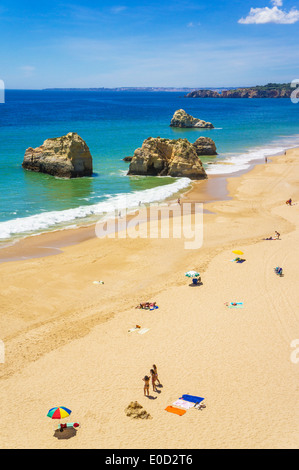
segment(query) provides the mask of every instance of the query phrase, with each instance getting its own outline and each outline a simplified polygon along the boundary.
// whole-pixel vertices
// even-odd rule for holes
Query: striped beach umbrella
[[[62,419],[67,417],[71,414],[71,410],[65,407],[55,407],[51,409],[50,409],[47,415],[49,417],[52,419]]]

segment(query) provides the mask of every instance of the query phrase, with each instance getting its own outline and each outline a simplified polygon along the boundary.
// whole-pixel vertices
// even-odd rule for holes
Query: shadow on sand
[[[67,428],[62,430],[62,432],[59,430],[55,430],[54,435],[57,439],[61,440],[65,439],[69,439],[75,437],[77,433],[77,430],[73,428]]]

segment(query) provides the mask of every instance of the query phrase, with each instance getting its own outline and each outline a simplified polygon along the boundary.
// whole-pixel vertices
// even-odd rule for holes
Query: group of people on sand
[[[267,238],[264,239],[266,240],[280,240],[280,233],[277,231],[275,231],[275,236],[273,237],[271,236]]]
[[[136,308],[142,309],[146,309],[155,308],[156,306],[156,302],[142,302],[144,303],[140,303]]]
[[[154,364],[150,370],[150,377],[147,375],[142,379],[144,382],[144,396],[149,396],[150,379],[152,380],[152,385],[154,393],[157,389],[156,383],[158,383],[160,386],[161,384],[158,377],[157,366]]]

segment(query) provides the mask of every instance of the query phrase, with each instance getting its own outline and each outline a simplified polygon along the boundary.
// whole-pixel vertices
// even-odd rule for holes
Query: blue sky
[[[250,0],[242,1],[232,0],[196,1],[190,0],[156,1],[130,0],[108,1],[64,1],[0,0],[0,79],[4,80],[7,88],[35,89],[54,87],[174,86],[178,87],[245,86],[266,83],[270,81],[288,82],[299,77],[298,46],[296,42],[299,30],[299,0]]]

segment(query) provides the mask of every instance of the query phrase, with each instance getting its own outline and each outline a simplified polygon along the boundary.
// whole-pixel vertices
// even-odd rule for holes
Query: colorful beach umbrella
[[[47,415],[49,417],[52,419],[62,419],[67,417],[71,414],[71,410],[65,407],[55,407],[51,409],[50,409]]]
[[[186,271],[185,276],[195,278],[195,277],[199,277],[200,275],[200,273],[196,271],[192,271],[192,270],[187,272]]]
[[[235,250],[231,252],[238,255],[243,255],[244,253],[240,250]]]

